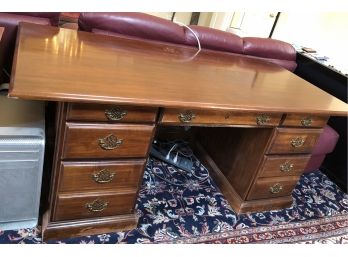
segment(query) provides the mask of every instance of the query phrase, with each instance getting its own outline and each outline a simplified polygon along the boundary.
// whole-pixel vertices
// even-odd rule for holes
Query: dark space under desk
[[[324,92],[290,72],[274,64],[241,56],[213,51],[203,50],[195,56],[197,50],[193,48],[98,35],[66,29],[22,23],[19,29],[9,95],[21,98],[57,102],[56,135],[49,207],[43,218],[43,236],[45,240],[49,239],[101,233],[133,228],[137,223],[134,213],[134,205],[151,144],[159,128],[190,126],[194,132],[198,150],[223,194],[237,213],[284,208],[292,204],[291,193],[309,158],[317,139],[330,116],[346,116],[348,112],[347,104]]]

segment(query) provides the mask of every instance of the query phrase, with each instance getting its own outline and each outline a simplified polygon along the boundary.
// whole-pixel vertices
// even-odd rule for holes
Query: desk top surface
[[[200,108],[268,112],[311,113],[338,115],[348,115],[348,105],[277,65],[244,56],[205,50],[198,53],[195,48],[155,42],[112,37],[54,27],[23,23],[20,27],[13,67],[10,90],[10,96],[29,99],[76,102],[129,104],[164,107]]]

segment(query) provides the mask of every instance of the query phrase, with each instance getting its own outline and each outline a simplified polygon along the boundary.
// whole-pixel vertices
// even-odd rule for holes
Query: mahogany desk
[[[191,126],[202,160],[210,170],[215,181],[236,212],[256,211],[288,207],[292,204],[291,193],[309,158],[312,149],[330,115],[345,116],[348,112],[347,104],[326,93],[286,70],[270,63],[237,55],[205,50],[195,56],[196,49],[188,47],[105,36],[65,29],[22,23],[19,29],[9,95],[13,97],[58,102],[55,151],[50,197],[50,206],[43,218],[43,239],[57,238],[109,232],[121,229],[129,229],[135,226],[134,205],[151,143],[159,127]]]

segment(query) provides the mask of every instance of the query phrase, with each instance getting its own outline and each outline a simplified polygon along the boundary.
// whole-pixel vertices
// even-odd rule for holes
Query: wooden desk
[[[4,32],[4,27],[0,27],[0,41],[1,43],[2,36]]]
[[[158,128],[169,128],[175,126],[191,126],[195,142],[204,163],[209,167],[216,182],[236,212],[256,211],[286,207],[292,204],[291,193],[309,157],[315,143],[330,115],[348,115],[347,105],[282,68],[267,62],[236,55],[204,50],[195,56],[196,48],[110,37],[65,29],[22,23],[20,27],[10,88],[10,96],[28,99],[58,101],[55,156],[50,196],[50,207],[43,220],[43,235],[45,239],[109,232],[113,230],[131,228],[136,225],[133,210],[150,144]]]

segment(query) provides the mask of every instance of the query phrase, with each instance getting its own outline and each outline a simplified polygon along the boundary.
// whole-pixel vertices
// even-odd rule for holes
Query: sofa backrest
[[[59,13],[21,13],[0,13],[0,27],[5,27],[2,39],[0,45],[0,84],[5,82],[9,82],[9,75],[11,71],[13,57],[15,45],[17,30],[19,22],[27,22],[45,25],[58,25],[59,19]]]
[[[189,29],[185,27],[164,19],[143,13],[89,13],[81,13],[78,22],[80,30],[86,31],[114,36],[126,36],[185,45],[192,46],[197,46],[197,41],[194,35]],[[198,36],[202,48],[207,49],[251,56],[258,59],[263,59],[282,66],[290,71],[294,71],[296,67],[296,52],[292,45],[282,41],[266,38],[247,37],[242,38],[237,35],[215,29],[193,25],[189,25],[190,29]]]

